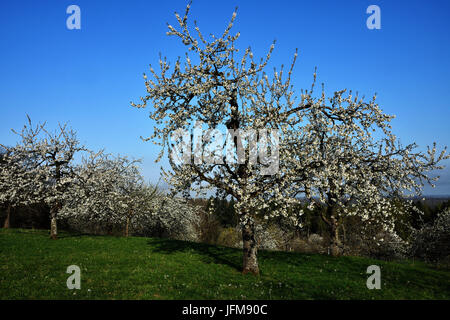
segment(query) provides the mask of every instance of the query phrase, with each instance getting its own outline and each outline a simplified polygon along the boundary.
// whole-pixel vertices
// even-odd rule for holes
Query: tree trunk
[[[339,256],[341,253],[341,244],[339,239],[338,224],[337,220],[334,215],[330,217],[331,223],[331,231],[330,238],[331,236],[330,247],[330,251],[332,256]]]
[[[341,245],[342,253],[344,253],[346,251],[347,237],[345,225],[345,221],[344,220],[341,224],[342,232],[342,242],[340,243]]]
[[[338,256],[342,253],[338,230],[339,226],[339,222],[337,218],[337,201],[336,203],[337,196],[332,190],[327,194],[328,202],[327,200],[326,218],[322,213],[322,219],[328,224],[330,232],[330,236],[329,253],[333,256]],[[331,181],[329,185],[332,185]]]
[[[129,229],[130,219],[127,215],[126,222],[125,237],[128,237],[129,235]]]
[[[251,273],[257,275],[259,274],[259,270],[257,258],[257,244],[255,236],[255,227],[253,222],[248,222],[242,227],[243,249],[243,274]],[[228,130],[239,130],[241,121],[239,111],[239,107],[237,99],[237,89],[233,89],[229,102],[231,107],[232,113],[228,122],[227,120],[226,126]],[[245,159],[245,163],[239,163],[236,174],[239,178],[245,181],[248,177],[248,171],[247,167],[249,159]],[[243,142],[238,141],[238,137],[234,136],[233,140],[237,156],[239,157],[241,144]],[[245,209],[240,216],[244,217],[249,213]]]
[[[51,221],[50,238],[53,239],[57,239],[57,220],[56,220],[58,209],[58,205],[54,205],[51,209]]]
[[[57,239],[57,226],[56,217],[52,216],[51,219],[51,227],[50,238],[53,239]]]
[[[7,214],[6,218],[4,222],[4,228],[6,229],[10,228],[10,219],[11,209],[11,205],[8,205],[7,210]]]
[[[243,227],[242,231],[243,241],[243,274],[251,273],[257,275],[259,274],[259,270],[257,258],[257,245],[255,235],[255,229],[253,223],[249,223]]]
[[[50,238],[53,239],[57,239],[57,215],[62,206],[61,205],[58,201],[52,205],[50,211],[51,219],[51,223]],[[53,155],[53,161],[55,161],[55,178],[57,185],[60,181],[61,177],[61,170],[60,163],[56,161],[55,155]],[[57,191],[62,192],[61,187],[57,187]]]

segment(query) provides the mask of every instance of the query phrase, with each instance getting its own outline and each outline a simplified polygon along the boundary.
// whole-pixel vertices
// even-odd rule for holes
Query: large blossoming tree
[[[240,34],[230,35],[236,12],[222,35],[205,38],[194,21],[194,32],[188,26],[189,4],[183,17],[176,13],[179,29],[169,25],[167,34],[179,38],[187,49],[183,67],[180,57],[172,66],[166,59],[160,58],[160,72],[150,67],[152,78],[144,77],[147,93],[135,107],[144,108],[151,104],[150,116],[156,123],[153,134],[149,139],[162,146],[158,161],[167,149],[171,166],[170,172],[163,171],[166,181],[178,192],[193,190],[199,192],[210,189],[234,199],[242,228],[243,244],[243,272],[259,273],[255,227],[259,218],[268,219],[281,215],[289,217],[297,224],[303,213],[288,209],[303,195],[314,201],[320,200],[328,206],[328,214],[323,217],[330,227],[333,251],[337,253],[338,241],[337,229],[341,212],[349,212],[348,206],[360,207],[360,215],[365,218],[373,207],[380,213],[372,216],[385,217],[386,195],[399,194],[404,189],[420,187],[416,179],[429,180],[427,172],[439,168],[438,162],[446,158],[444,153],[437,157],[435,149],[431,149],[429,154],[411,153],[414,145],[402,147],[390,131],[390,116],[384,114],[374,100],[367,102],[350,94],[345,97],[345,90],[336,92],[331,98],[326,98],[324,93],[318,98],[314,98],[315,73],[311,90],[302,90],[297,100],[290,82],[296,54],[289,70],[285,72],[282,67],[270,77],[264,71],[274,48],[274,43],[265,57],[256,63],[250,47],[240,54],[235,44]],[[277,164],[276,171],[267,170],[273,164],[260,154],[255,164],[255,150],[265,149],[264,142]],[[173,160],[173,152],[180,144],[184,147],[178,162]],[[276,133],[276,139],[268,138],[259,129],[273,129]],[[211,139],[220,129],[225,130],[227,139]],[[374,139],[371,132],[374,128],[385,137]],[[203,137],[197,139],[195,129],[202,129]],[[192,133],[186,135],[176,134],[181,129]],[[228,158],[230,143],[234,157]]]
[[[201,139],[194,138],[185,144],[193,153],[186,152],[180,157],[188,161],[178,162],[170,155],[171,171],[163,172],[166,180],[176,193],[189,190],[201,193],[209,189],[233,198],[236,204],[236,210],[239,214],[243,240],[243,272],[259,273],[257,258],[257,244],[255,236],[255,224],[259,218],[266,219],[281,215],[288,216],[289,206],[298,201],[293,191],[303,182],[301,176],[293,179],[302,164],[290,162],[295,146],[291,140],[299,141],[296,132],[301,121],[298,113],[310,107],[303,98],[296,103],[290,80],[297,53],[290,68],[286,73],[282,68],[270,77],[264,71],[274,48],[274,42],[265,57],[257,63],[249,47],[241,55],[235,45],[240,33],[230,34],[236,15],[235,11],[228,26],[220,36],[211,35],[211,39],[205,38],[196,24],[192,34],[187,22],[190,4],[183,17],[176,14],[179,30],[168,24],[168,35],[177,36],[187,48],[184,66],[179,58],[172,67],[164,57],[159,60],[160,70],[159,74],[151,67],[152,80],[144,74],[147,95],[141,98],[141,104],[132,103],[133,107],[144,108],[150,103],[152,108],[149,116],[157,122],[151,138],[162,147],[158,160],[163,156],[165,149],[171,155],[175,147],[171,141],[171,135],[181,129],[191,130],[193,137],[196,129],[202,129],[204,134]],[[224,132],[225,139],[217,139],[217,131]],[[304,139],[303,144],[308,147],[308,142]],[[273,131],[266,134],[264,129]],[[306,173],[309,169],[301,167]],[[253,161],[259,155],[258,161]],[[259,152],[265,150],[266,154]]]

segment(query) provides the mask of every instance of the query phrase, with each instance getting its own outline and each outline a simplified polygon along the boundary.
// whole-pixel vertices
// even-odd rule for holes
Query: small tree
[[[199,237],[198,235],[199,217],[197,210],[184,199],[179,197],[173,197],[160,193],[156,196],[152,197],[148,207],[146,207],[146,212],[135,217],[135,229],[141,233],[150,236],[164,237],[181,240],[190,241],[197,241]],[[151,193],[151,186],[149,190]]]
[[[51,132],[46,129],[45,124],[39,124],[33,129],[30,118],[28,116],[28,125],[25,125],[20,134],[13,130],[13,132],[20,136],[21,142],[16,146],[14,154],[20,159],[26,159],[25,175],[33,177],[33,187],[29,188],[29,184],[24,184],[28,191],[18,196],[18,188],[11,188],[15,198],[21,196],[29,202],[39,202],[44,201],[50,208],[50,213],[51,225],[50,236],[53,240],[57,238],[57,217],[59,211],[70,196],[67,192],[68,188],[76,177],[74,172],[75,164],[75,157],[78,152],[87,151],[85,147],[81,146],[77,140],[75,131],[68,128],[66,124],[62,125],[60,124],[55,132]],[[17,173],[13,173],[12,179],[16,179],[20,185],[25,179],[18,179],[22,176]],[[24,160],[18,160],[19,163]]]
[[[45,187],[43,196],[44,200],[50,207],[51,225],[50,235],[52,239],[57,239],[57,219],[58,213],[64,205],[64,203],[72,196],[67,192],[70,185],[77,178],[74,171],[75,165],[75,155],[80,152],[87,152],[88,150],[83,146],[79,144],[74,130],[68,129],[66,124],[59,126],[55,132],[48,131],[43,127],[45,135],[36,145],[36,151],[40,158],[43,159],[42,172],[45,177]]]
[[[129,181],[124,186],[123,190],[127,192],[124,194],[122,200],[126,205],[124,213],[126,219],[125,236],[129,237],[129,228],[131,224],[137,225],[150,214],[155,210],[153,205],[157,198],[161,196],[161,192],[159,190],[157,185],[146,184],[144,183],[134,184],[130,184]]]
[[[86,220],[105,225],[124,225],[124,235],[128,237],[130,226],[137,217],[144,214],[151,210],[151,202],[159,194],[158,187],[145,184],[137,166],[138,161],[119,156],[114,157],[101,151],[97,153],[91,153],[88,158],[83,158],[82,162],[75,170],[77,179],[70,187],[70,201],[67,201],[61,213],[65,218],[72,218],[82,221]]]
[[[433,222],[425,224],[420,230],[415,230],[412,235],[412,238],[410,252],[413,257],[421,258],[428,262],[436,263],[443,262],[449,264],[450,262],[450,208],[446,208],[445,210],[439,213],[437,218]]]
[[[17,175],[14,171],[16,171],[16,165],[12,160],[11,153],[13,152],[9,149],[5,148],[3,149],[0,155],[0,203],[6,207],[6,217],[2,228],[10,228],[11,206],[12,200],[17,202],[17,198],[11,196],[14,194],[10,192],[16,188],[11,185],[17,181],[11,177]]]
[[[7,207],[7,213],[3,228],[10,228],[11,210],[21,205],[30,205],[39,202],[39,196],[42,194],[43,186],[40,182],[42,175],[40,170],[41,160],[33,151],[33,147],[36,143],[41,130],[40,126],[33,127],[30,119],[27,115],[29,124],[24,126],[19,134],[22,139],[13,147],[9,147],[0,145],[3,149],[0,159],[0,202]]]
[[[132,162],[127,162],[127,159],[122,158],[123,162],[122,163],[118,162],[117,178],[115,184],[117,196],[116,200],[120,206],[116,210],[123,219],[125,219],[125,236],[129,237],[129,229],[134,219],[151,211],[151,202],[158,194],[158,187],[145,184],[137,166]],[[119,162],[122,159],[118,158]]]
[[[116,222],[118,218],[115,211],[117,202],[115,190],[116,174],[114,160],[105,155],[103,151],[96,153],[91,152],[87,157],[82,157],[81,162],[74,169],[76,178],[69,187],[68,192],[70,195],[61,210],[59,216],[68,219],[75,219],[79,225],[86,221],[97,223],[109,224],[113,221]]]

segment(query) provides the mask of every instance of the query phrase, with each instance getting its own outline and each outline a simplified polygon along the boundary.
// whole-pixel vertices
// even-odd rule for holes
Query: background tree
[[[116,169],[116,179],[115,186],[116,202],[118,206],[116,210],[120,217],[125,220],[125,229],[124,233],[128,238],[130,225],[134,222],[133,219],[137,219],[140,215],[144,215],[151,212],[152,202],[159,193],[158,185],[153,186],[145,183],[134,161],[129,161],[125,158],[118,158],[118,165]]]
[[[395,226],[394,214],[401,208],[392,206],[395,199],[400,199],[402,204],[410,204],[403,201],[406,196],[415,195],[419,196],[425,183],[433,184],[439,177],[431,178],[430,173],[443,168],[439,163],[449,158],[445,149],[437,153],[436,144],[425,153],[415,151],[416,144],[402,146],[391,130],[390,121],[394,116],[384,114],[377,104],[375,95],[368,103],[358,96],[344,90],[338,91],[330,98],[326,98],[323,90],[320,97],[312,99],[313,89],[308,94],[308,100],[312,107],[305,114],[306,125],[303,130],[312,139],[312,143],[315,147],[309,157],[305,158],[303,152],[298,156],[304,159],[310,159],[317,163],[305,189],[311,201],[325,205],[327,211],[321,211],[321,218],[330,228],[330,251],[334,256],[342,252],[342,245],[339,234],[339,228],[347,216],[358,216],[367,227],[373,224],[382,225],[386,231],[393,233]],[[404,207],[403,212],[407,211]]]
[[[127,205],[122,201],[125,195],[121,189],[126,179],[125,175],[128,169],[136,174],[135,162],[130,160],[126,157],[118,156],[114,157],[101,151],[97,153],[90,153],[87,157],[83,157],[80,164],[75,167],[74,171],[76,178],[69,187],[68,192],[70,196],[61,211],[61,216],[65,218],[74,218],[80,220],[88,220],[102,225],[121,224],[124,220],[124,216],[123,212]]]
[[[234,201],[233,197],[229,200],[221,198],[216,196],[217,197],[211,197],[208,203],[206,208],[208,212],[212,212],[217,218],[220,223],[222,227],[236,227],[239,222],[239,218],[235,211]]]
[[[0,156],[0,201],[7,209],[6,218],[4,222],[4,228],[10,228],[11,210],[19,206],[23,206],[35,204],[39,202],[39,196],[42,194],[43,186],[40,182],[42,178],[41,165],[42,161],[34,151],[34,147],[37,142],[41,129],[40,125],[33,127],[30,119],[27,115],[28,120],[28,124],[23,127],[20,134],[13,130],[12,131],[22,137],[14,147],[1,146],[3,150]]]
[[[410,254],[414,257],[422,259],[428,262],[437,263],[442,263],[448,267],[450,263],[450,208],[447,208],[439,213],[434,221],[426,223],[423,227],[418,230],[415,230],[412,235],[412,239],[410,249]]]
[[[16,146],[13,154],[17,159],[16,163],[25,163],[23,173],[16,171],[13,172],[10,180],[16,179],[18,185],[14,188],[9,188],[14,194],[10,199],[14,198],[20,202],[22,197],[28,202],[37,202],[44,201],[50,208],[50,226],[51,224],[50,236],[53,240],[57,238],[57,216],[59,211],[70,196],[67,192],[68,187],[73,182],[76,177],[74,171],[76,154],[83,151],[87,151],[86,147],[81,146],[77,140],[75,131],[68,128],[66,124],[63,125],[59,124],[58,129],[53,132],[48,131],[45,127],[45,123],[39,124],[33,129],[30,118],[28,116],[28,124],[23,127],[22,131],[18,133],[13,130],[21,139],[20,143]],[[26,188],[29,192],[18,194],[18,188]],[[27,177],[32,176],[32,180],[25,178],[21,179],[24,174]],[[30,183],[23,183],[27,181],[32,181],[32,188]]]
[[[81,164],[74,170],[77,178],[69,188],[70,199],[62,209],[60,214],[63,218],[74,220],[81,224],[89,222],[103,226],[103,230],[107,226],[123,226],[124,235],[128,237],[130,227],[142,215],[148,215],[153,210],[155,198],[161,194],[157,186],[144,183],[138,167],[139,160],[131,160],[123,156],[112,156],[101,151],[97,153],[92,153],[87,157],[83,158]]]

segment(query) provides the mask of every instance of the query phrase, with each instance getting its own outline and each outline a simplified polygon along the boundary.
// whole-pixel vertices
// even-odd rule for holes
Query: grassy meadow
[[[97,236],[61,233],[59,240],[50,240],[48,230],[0,229],[0,299],[240,299],[419,299],[450,299],[450,271],[436,269],[421,262],[414,261],[389,262],[359,257],[333,257],[322,255],[285,252],[259,251],[259,259],[261,274],[257,276],[240,274],[242,253],[239,249],[157,238]],[[381,269],[381,290],[369,290],[366,286],[368,265],[378,265]],[[81,270],[81,290],[69,290],[65,284],[69,275],[66,270],[69,265],[78,265]]]

